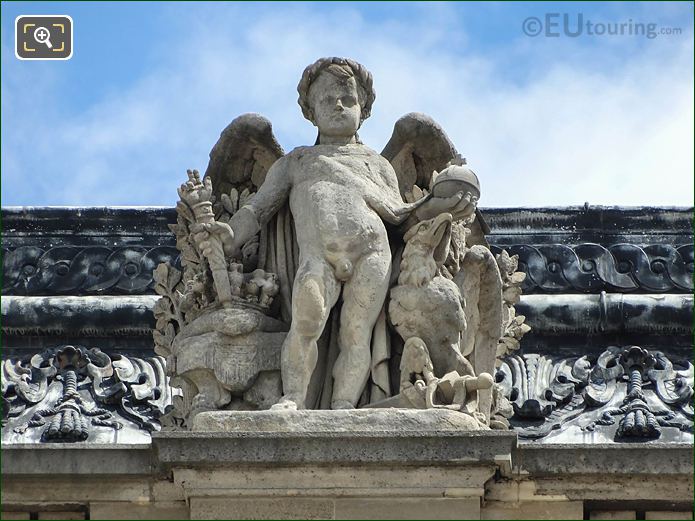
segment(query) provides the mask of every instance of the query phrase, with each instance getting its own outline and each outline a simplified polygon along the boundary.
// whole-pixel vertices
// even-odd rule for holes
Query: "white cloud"
[[[566,60],[551,59],[552,53],[543,48],[544,62],[534,64],[534,74],[524,82],[512,82],[491,55],[452,51],[466,38],[446,5],[423,13],[413,24],[371,22],[345,4],[338,4],[332,13],[316,13],[309,7],[280,7],[259,17],[238,6],[218,7],[192,10],[184,23],[173,20],[172,34],[182,35],[156,69],[81,113],[67,119],[50,105],[50,77],[30,98],[39,101],[21,121],[12,121],[12,134],[3,128],[3,204],[32,204],[32,194],[47,204],[109,205],[172,205],[176,200],[176,187],[189,167],[206,168],[208,153],[222,128],[241,112],[260,112],[273,121],[276,135],[286,149],[314,142],[315,130],[301,117],[295,88],[303,67],[322,55],[347,55],[365,64],[374,74],[377,97],[372,116],[360,132],[363,141],[378,150],[388,141],[395,120],[408,111],[423,111],[439,121],[482,179],[484,206],[595,204],[692,205],[693,123],[692,38],[686,35],[648,42],[643,53],[630,56],[620,66],[608,69],[573,60],[569,48]],[[3,79],[3,103],[16,101],[24,108],[21,78]],[[508,53],[531,52],[529,39],[521,39]],[[160,41],[159,54],[167,47]]]

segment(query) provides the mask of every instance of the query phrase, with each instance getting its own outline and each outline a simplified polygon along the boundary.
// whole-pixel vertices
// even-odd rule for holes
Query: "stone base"
[[[359,410],[294,411],[290,410],[207,412],[196,416],[193,432],[163,432],[152,436],[161,472],[171,472],[175,484],[183,490],[192,519],[479,519],[485,484],[501,469],[509,470],[516,438],[513,432],[490,431],[470,415],[448,410],[365,409]]]
[[[382,432],[410,433],[453,432],[460,433],[464,432],[490,430],[470,415],[445,409],[431,409],[425,410],[388,408],[384,409],[331,410],[276,410],[254,411],[219,411],[199,413],[194,420],[193,428],[194,432],[317,433],[359,433]]]

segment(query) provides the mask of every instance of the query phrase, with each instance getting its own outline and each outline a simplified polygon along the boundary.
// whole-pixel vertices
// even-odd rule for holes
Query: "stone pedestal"
[[[175,484],[182,488],[193,519],[479,519],[485,484],[497,471],[508,472],[516,439],[515,433],[473,429],[477,422],[465,414],[445,410],[393,410],[221,412],[202,413],[196,417],[193,432],[159,433],[152,437],[160,470],[171,473]]]

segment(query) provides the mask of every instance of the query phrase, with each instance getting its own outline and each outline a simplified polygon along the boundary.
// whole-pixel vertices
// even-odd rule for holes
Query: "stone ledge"
[[[152,468],[150,444],[97,444],[81,442],[72,444],[54,443],[30,444],[2,444],[2,475],[15,477],[26,476],[57,475],[150,475]]]
[[[520,443],[514,451],[512,460],[515,472],[524,471],[534,477],[541,476],[580,475],[632,475],[639,474],[662,475],[682,475],[693,476],[693,444],[677,443],[642,442],[631,444],[608,443],[594,444],[546,444]]]
[[[153,436],[153,443],[159,465],[164,468],[179,467],[220,467],[233,463],[260,464],[327,463],[385,463],[440,464],[469,462],[501,464],[510,457],[511,450],[516,441],[516,433],[488,432],[484,433],[397,435],[381,432],[359,436],[340,433],[281,434],[233,433],[160,433]]]
[[[544,444],[524,443],[517,445],[515,433],[510,431],[442,432],[413,432],[372,430],[357,432],[166,432],[153,434],[153,444],[96,444],[86,443],[62,444],[2,444],[2,474],[7,477],[66,475],[126,475],[151,476],[158,471],[167,471],[173,468],[223,468],[233,464],[252,466],[347,463],[452,466],[476,464],[506,467],[513,463],[513,474],[539,478],[548,477],[633,476],[640,475],[661,476],[665,479],[687,475],[692,483],[693,446],[687,443],[603,444]]]
[[[415,411],[390,409],[349,411],[291,411],[259,413],[214,413],[212,417],[196,419],[196,428],[199,430],[212,423],[217,429],[224,428],[228,432],[160,432],[153,435],[152,441],[157,461],[162,469],[177,467],[219,467],[231,464],[322,464],[345,463],[454,464],[469,463],[509,465],[512,450],[516,445],[516,434],[510,431],[462,430],[461,423],[470,422],[471,418],[457,412],[441,410]],[[348,416],[354,416],[354,423],[347,422]],[[263,429],[252,427],[263,424]],[[274,428],[272,417],[277,418]]]

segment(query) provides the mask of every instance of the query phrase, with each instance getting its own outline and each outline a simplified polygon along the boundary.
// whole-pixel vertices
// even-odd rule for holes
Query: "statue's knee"
[[[297,332],[302,335],[311,337],[320,335],[322,326],[327,312],[324,297],[319,284],[314,278],[307,277],[298,284],[297,290],[293,296],[294,301],[293,324]]]

